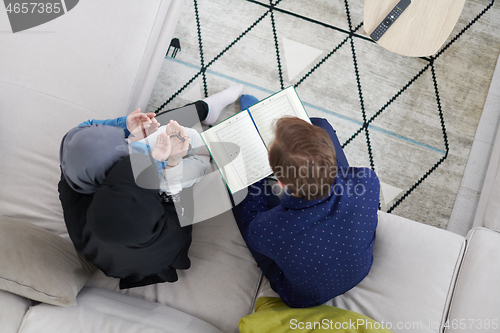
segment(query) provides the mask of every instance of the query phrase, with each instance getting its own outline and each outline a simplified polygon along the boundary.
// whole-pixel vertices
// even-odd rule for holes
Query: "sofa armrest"
[[[446,324],[447,328],[445,332],[449,333],[462,332],[497,332],[500,328],[500,284],[498,280],[500,273],[500,233],[484,228],[473,228],[467,236],[468,244],[458,276],[450,307],[450,312]]]
[[[143,76],[144,77],[137,81],[134,88],[134,92],[129,105],[128,110],[130,112],[140,107],[143,112],[146,112],[150,98],[160,71],[164,62],[165,56],[174,34],[175,29],[180,17],[184,3],[184,0],[172,0],[166,14],[164,22],[156,42],[154,45],[154,50],[152,51],[150,60],[147,64],[147,70],[140,71]]]
[[[481,123],[498,123],[498,114],[500,114],[500,60],[497,64],[490,86],[478,129],[475,139],[485,145],[485,139],[491,137],[491,141],[487,141],[492,145],[488,166],[482,187],[479,200],[472,227],[486,227],[490,229],[500,230],[500,221],[497,217],[500,209],[500,133],[497,128],[480,130]]]
[[[494,230],[500,230],[500,171],[500,136],[498,132],[493,148],[481,193],[473,225],[473,228],[480,227],[485,227]]]

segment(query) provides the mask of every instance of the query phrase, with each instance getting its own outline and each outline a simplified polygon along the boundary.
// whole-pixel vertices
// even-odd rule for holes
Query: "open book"
[[[309,117],[293,86],[291,86],[270,96],[203,132],[201,136],[231,193],[234,193],[272,174],[272,170],[268,161],[268,148],[274,139],[274,126],[277,120],[284,116],[294,116],[305,120],[310,123]]]

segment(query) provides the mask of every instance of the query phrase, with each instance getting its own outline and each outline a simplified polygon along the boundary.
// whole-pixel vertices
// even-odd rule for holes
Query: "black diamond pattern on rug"
[[[367,162],[370,167],[377,172],[382,157],[376,155],[379,151],[372,148],[377,145],[378,132],[397,134],[386,129],[378,128],[373,124],[375,120],[383,121],[384,115],[393,108],[404,107],[405,103],[418,103],[407,96],[413,85],[425,85],[434,96],[433,117],[435,117],[435,128],[442,133],[441,147],[430,153],[435,158],[433,164],[423,165],[419,175],[414,176],[415,182],[402,191],[385,211],[391,212],[400,205],[432,174],[436,171],[449,156],[450,148],[439,87],[440,80],[435,68],[436,61],[493,6],[494,0],[487,4],[481,12],[452,38],[434,56],[422,58],[406,58],[399,61],[409,63],[406,67],[407,82],[403,85],[391,87],[393,95],[371,96],[366,100],[365,85],[377,85],[377,77],[372,74],[368,77],[366,68],[370,66],[376,70],[376,65],[366,63],[372,49],[380,47],[363,33],[363,27],[361,2],[344,0],[334,4],[328,4],[330,10],[344,10],[344,19],[335,26],[315,18],[314,13],[299,14],[295,9],[299,6],[308,6],[302,1],[273,0],[268,1],[246,0],[248,6],[257,7],[252,11],[255,16],[245,29],[228,41],[225,47],[219,50],[206,50],[212,39],[218,37],[206,34],[203,8],[200,4],[201,0],[192,0],[196,25],[192,27],[196,32],[198,42],[199,66],[193,76],[185,82],[179,82],[179,88],[162,103],[154,112],[159,114],[168,109],[167,106],[197,80],[201,80],[204,97],[208,96],[209,84],[207,73],[219,64],[224,57],[234,55],[231,50],[238,48],[239,43],[257,29],[267,29],[272,41],[261,47],[266,49],[265,58],[273,56],[269,53],[274,47],[274,70],[270,75],[275,81],[276,91],[285,88],[289,79],[284,66],[283,47],[280,43],[281,33],[292,26],[300,26],[306,29],[310,26],[319,26],[327,37],[337,41],[328,52],[324,52],[314,64],[291,82],[296,88],[307,88],[308,82],[317,75],[324,76],[337,69],[329,67],[333,58],[341,53],[350,53],[351,64],[349,68],[341,68],[347,77],[352,77],[352,83],[335,89],[342,89],[341,94],[346,94],[346,106],[338,116],[354,118],[358,123],[341,145],[348,150],[354,141],[363,141]],[[353,98],[357,99],[357,103],[349,103]],[[434,147],[436,142],[429,142],[428,145]],[[397,173],[405,170],[393,170]],[[381,103],[377,107],[374,103]],[[336,85],[332,80],[331,85]]]

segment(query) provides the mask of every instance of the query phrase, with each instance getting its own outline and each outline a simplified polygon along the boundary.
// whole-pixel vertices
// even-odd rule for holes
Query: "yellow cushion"
[[[256,301],[255,312],[252,314],[241,318],[239,322],[239,328],[241,333],[254,333],[307,332],[332,332],[330,331],[349,333],[390,333],[391,331],[385,328],[379,323],[365,316],[355,312],[325,305],[307,308],[291,308],[284,304],[280,298],[270,297],[261,297]]]

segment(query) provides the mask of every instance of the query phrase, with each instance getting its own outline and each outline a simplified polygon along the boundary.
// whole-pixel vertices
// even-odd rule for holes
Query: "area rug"
[[[488,0],[468,0],[453,32],[437,54],[427,58],[411,58],[389,52],[372,41],[363,31],[363,1],[319,0],[187,0],[175,34],[181,48],[172,46],[167,54],[147,110],[161,112],[200,99],[237,83],[244,84],[244,93],[263,98],[287,86],[294,85],[310,116],[327,118],[336,130],[351,166],[366,166],[375,170],[381,182],[380,209],[414,220],[441,228],[446,228],[455,200],[500,50],[500,9]],[[239,103],[234,103],[224,109],[219,121],[239,112]]]

